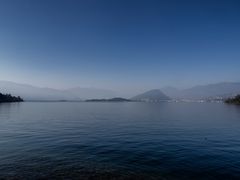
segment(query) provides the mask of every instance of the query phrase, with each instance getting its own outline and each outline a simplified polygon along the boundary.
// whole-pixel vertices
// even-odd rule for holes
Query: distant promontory
[[[85,101],[87,102],[129,102],[132,100],[123,98],[117,97],[116,98],[106,99],[89,99]]]
[[[0,103],[9,102],[23,102],[23,99],[19,96],[15,97],[17,96],[13,96],[10,94],[4,94],[0,93]]]
[[[225,100],[225,103],[231,104],[235,104],[240,105],[240,95],[238,95],[233,98],[229,98]]]

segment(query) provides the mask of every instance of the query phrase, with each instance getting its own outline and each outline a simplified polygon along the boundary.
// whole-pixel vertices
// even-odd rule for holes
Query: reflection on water
[[[7,179],[80,179],[240,179],[240,107],[227,105],[220,103],[135,103],[131,102],[119,103],[71,103],[67,102],[55,103],[43,103],[26,102],[22,103],[12,103],[0,104],[0,178]]]

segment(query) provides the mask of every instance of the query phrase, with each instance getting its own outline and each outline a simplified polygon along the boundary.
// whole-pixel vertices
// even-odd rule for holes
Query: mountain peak
[[[171,99],[163,93],[160,89],[153,89],[151,90],[150,90],[146,92],[133,97],[132,100],[143,101],[166,101]]]

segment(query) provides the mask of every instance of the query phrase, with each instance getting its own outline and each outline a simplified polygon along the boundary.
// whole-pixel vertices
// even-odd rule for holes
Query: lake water
[[[83,103],[65,102],[57,103],[26,102],[22,103],[0,104],[0,179],[109,179],[166,179],[240,179],[240,106],[228,105],[221,103],[136,103],[132,102],[116,103]]]

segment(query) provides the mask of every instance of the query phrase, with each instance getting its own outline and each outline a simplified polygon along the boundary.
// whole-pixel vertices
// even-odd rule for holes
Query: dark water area
[[[0,104],[0,179],[87,179],[91,180],[100,179],[137,179],[161,179],[165,180],[186,179],[240,179],[240,106],[228,105],[221,103],[149,103],[127,102],[116,103],[72,102],[45,103],[41,102],[24,102],[22,103],[12,103]]]

